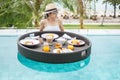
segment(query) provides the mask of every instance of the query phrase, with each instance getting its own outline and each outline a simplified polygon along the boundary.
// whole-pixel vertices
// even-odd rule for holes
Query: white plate
[[[85,41],[81,40],[78,40],[77,38],[78,44],[73,44],[72,41],[74,40],[68,40],[68,44],[70,44],[76,46],[81,46],[85,44]]]
[[[34,39],[22,39],[21,41],[20,39],[20,43],[23,45],[27,46],[31,47],[30,46],[32,47],[33,46],[35,46],[39,44],[39,41]]]
[[[66,53],[73,52],[72,50],[68,49],[64,48],[66,49],[55,49],[54,48],[53,53],[58,53],[58,54],[62,53]]]
[[[44,38],[45,38],[50,35],[52,35],[54,39],[59,37],[57,34],[53,33],[45,33],[40,36]]]
[[[62,50],[60,49],[55,49],[54,48],[53,53],[59,53],[57,54],[62,53]]]

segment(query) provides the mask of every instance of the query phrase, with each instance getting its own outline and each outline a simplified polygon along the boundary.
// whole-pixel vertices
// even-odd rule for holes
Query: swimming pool
[[[90,39],[92,43],[92,49],[91,56],[84,60],[73,63],[65,64],[51,64],[36,62],[25,58],[21,55],[18,53],[17,46],[17,42],[18,36],[0,36],[0,80],[120,80],[120,59],[119,61],[120,53],[120,36],[110,36],[105,35],[105,36],[86,35],[86,37]]]

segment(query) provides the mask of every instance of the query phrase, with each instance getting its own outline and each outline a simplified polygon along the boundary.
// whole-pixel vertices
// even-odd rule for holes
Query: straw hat
[[[47,14],[51,12],[55,12],[56,11],[57,13],[57,6],[53,3],[51,3],[47,5],[45,9],[45,14]]]

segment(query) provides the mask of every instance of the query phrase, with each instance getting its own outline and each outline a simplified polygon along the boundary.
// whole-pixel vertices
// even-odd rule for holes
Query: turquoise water
[[[120,36],[85,36],[87,37],[91,40],[92,44],[92,49],[91,56],[84,60],[73,63],[65,64],[51,64],[36,62],[25,58],[21,55],[19,53],[17,49],[17,42],[18,36],[0,36],[0,80],[120,80],[120,58]]]

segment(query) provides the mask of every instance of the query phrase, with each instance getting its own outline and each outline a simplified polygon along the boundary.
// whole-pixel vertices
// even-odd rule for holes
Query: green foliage
[[[120,29],[120,25],[119,24],[117,25],[103,25],[105,26],[97,25],[84,25],[84,29]],[[65,27],[63,28],[68,29],[80,29],[79,25],[74,25],[68,24],[63,26]]]
[[[8,27],[12,25],[13,25],[19,28],[26,27],[40,26],[39,25],[39,23],[41,19],[43,16],[42,14],[44,10],[46,5],[51,2],[53,1],[51,0],[0,0],[0,26],[5,26],[5,27],[7,26]]]
[[[118,5],[120,4],[120,0],[104,0],[106,1],[113,5],[115,4]]]
[[[8,12],[10,13],[5,13],[4,15],[0,17],[0,26],[12,27],[10,26],[14,25],[20,27],[22,25],[23,26],[26,20],[26,23],[29,19],[26,15],[17,13],[15,12]]]
[[[32,15],[33,14],[29,14],[32,12],[31,9],[28,8],[24,2],[24,0],[16,0],[18,1],[14,0],[8,0],[0,2],[3,4],[0,6],[0,26],[2,26],[9,27],[13,25],[19,28],[20,27],[30,25],[28,26],[32,26],[31,23],[32,22],[28,23],[28,22],[30,19]]]

